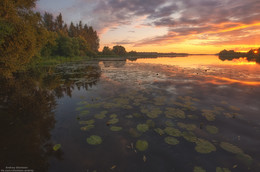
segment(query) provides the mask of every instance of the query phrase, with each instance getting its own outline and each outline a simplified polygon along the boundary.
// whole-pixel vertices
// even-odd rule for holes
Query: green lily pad
[[[217,134],[218,132],[218,128],[214,126],[210,125],[208,125],[207,124],[206,129],[210,134]]]
[[[168,120],[164,123],[169,127],[174,127],[175,125],[172,121]]]
[[[206,172],[206,170],[201,167],[197,166],[195,166],[193,170],[193,172]]]
[[[177,138],[171,137],[167,137],[163,140],[168,144],[173,145],[175,145],[179,144],[179,140],[175,139]]]
[[[194,133],[185,131],[185,132],[182,133],[182,137],[186,140],[190,142],[194,142],[195,143],[198,139],[195,135]]]
[[[164,130],[168,135],[177,137],[181,136],[181,132],[179,130],[172,127],[166,127]]]
[[[149,109],[151,110],[145,109],[143,106],[141,109],[141,112],[146,114],[149,118],[156,118],[163,112],[159,109],[161,108],[153,107]]]
[[[91,111],[85,110],[83,111],[81,111],[80,114],[82,116],[88,115],[90,112]]]
[[[109,120],[108,123],[109,124],[115,124],[119,122],[119,119],[115,118],[113,118]]]
[[[209,121],[214,121],[215,119],[215,114],[214,116],[213,111],[209,110],[202,110],[203,114],[202,112],[202,116],[203,116]]]
[[[194,120],[198,119],[198,116],[192,115],[187,115],[188,118]]]
[[[232,172],[227,168],[226,168],[216,167],[216,172]]]
[[[77,106],[76,111],[83,111],[81,110],[85,109],[84,105],[83,107],[78,107]]]
[[[139,132],[135,129],[133,128],[132,128],[129,129],[129,134],[133,137],[139,137],[143,134]]]
[[[79,124],[83,125],[87,125],[94,124],[96,122],[93,120],[90,120],[86,121],[80,121]]]
[[[106,117],[107,111],[103,111],[98,114],[97,114],[93,116],[97,119],[104,119]]]
[[[224,113],[225,117],[228,118],[235,118],[240,115],[237,113]]]
[[[158,106],[165,105],[166,101],[166,97],[162,96],[154,98],[154,104]]]
[[[87,104],[83,107],[88,108],[99,108],[101,105],[101,103],[97,103],[95,104]]]
[[[161,135],[165,134],[164,130],[159,128],[154,129],[155,133],[156,132],[160,135]]]
[[[125,118],[132,119],[134,117],[131,115],[126,115]]]
[[[93,145],[97,145],[102,143],[102,141],[101,137],[96,135],[91,135],[93,136],[88,137],[86,140],[88,144]]]
[[[110,114],[110,118],[117,118],[117,115],[116,114],[112,114],[111,116]]]
[[[143,117],[142,116],[142,115],[138,113],[133,113],[133,116],[137,118]]]
[[[149,126],[146,124],[138,124],[137,126],[137,130],[141,132],[145,132],[149,130]]]
[[[217,150],[216,149],[216,148],[213,144],[206,140],[202,139],[197,139],[196,144],[195,150],[200,153],[205,154],[210,153]]]
[[[253,163],[253,159],[250,155],[242,153],[236,155],[237,159],[247,166],[248,167],[250,168]]]
[[[231,144],[232,143],[222,142],[221,141],[220,147],[225,150],[232,153],[237,154],[243,154],[243,150],[236,146]]]
[[[154,128],[155,126],[155,122],[150,119],[146,121],[146,123],[150,128]]]
[[[196,129],[196,125],[194,124],[187,124],[179,122],[177,124],[180,128],[185,129],[191,131]]]
[[[180,109],[172,108],[166,108],[165,114],[167,118],[173,118],[171,119],[176,118],[178,118],[185,119],[186,115],[185,117],[185,112]]]
[[[138,140],[136,143],[136,149],[140,151],[143,151],[147,150],[148,146],[148,142],[145,140]]]
[[[122,127],[112,126],[110,128],[111,131],[118,131],[122,130]]]
[[[53,146],[53,150],[56,151],[57,151],[61,148],[61,144],[57,144]]]
[[[113,103],[105,103],[107,102],[103,103],[103,107],[107,109],[110,109],[120,107],[120,105]]]
[[[123,109],[127,109],[128,110],[134,108],[132,106],[128,105],[121,105],[120,107]]]
[[[93,125],[92,124],[79,128],[84,131],[88,131],[96,126]]]
[[[240,111],[240,108],[239,108],[235,106],[231,106],[233,105],[229,106],[230,109],[234,111]]]

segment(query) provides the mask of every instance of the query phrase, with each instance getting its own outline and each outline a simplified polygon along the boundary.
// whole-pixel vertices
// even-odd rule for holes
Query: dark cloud
[[[186,39],[195,35],[196,38],[201,37],[208,32],[211,34],[221,33],[221,30],[237,27],[242,24],[247,24],[247,25],[260,22],[260,5],[259,0],[74,0],[78,3],[65,12],[65,14],[75,12],[80,13],[81,17],[101,32],[105,30],[110,30],[121,25],[128,25],[136,21],[136,19],[145,16],[147,16],[143,24],[144,25],[152,27],[164,27],[168,29],[168,34],[161,36],[152,38],[148,38],[139,42],[135,45],[154,44],[159,44],[164,41],[177,42],[186,37]],[[227,37],[229,32],[225,33]],[[242,34],[243,30],[238,33]]]
[[[121,40],[123,41],[112,42],[112,44],[119,45],[133,44],[135,42],[127,40]]]

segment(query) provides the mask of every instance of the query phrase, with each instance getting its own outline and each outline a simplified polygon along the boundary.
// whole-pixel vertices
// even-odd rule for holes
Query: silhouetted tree
[[[113,48],[113,52],[117,55],[121,55],[119,56],[123,55],[127,55],[125,54],[127,53],[124,47],[122,46],[116,45],[118,46],[114,46]]]

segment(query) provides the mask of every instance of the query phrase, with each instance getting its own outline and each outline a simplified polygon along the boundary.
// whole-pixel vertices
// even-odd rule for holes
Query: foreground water
[[[260,65],[241,59],[230,61],[221,61],[215,56],[189,56],[189,57],[138,59],[134,61],[99,61],[63,64],[54,69],[50,68],[38,69],[25,74],[16,75],[16,79],[1,81],[0,110],[0,133],[0,170],[18,166],[37,171],[98,171],[146,172],[197,171],[255,171],[260,172]]]

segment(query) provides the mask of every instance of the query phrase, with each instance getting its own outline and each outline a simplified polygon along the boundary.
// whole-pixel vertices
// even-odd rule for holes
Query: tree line
[[[260,48],[256,49],[252,49],[247,52],[243,53],[245,52],[236,52],[233,50],[222,50],[219,54],[219,58],[222,60],[230,60],[237,59],[241,57],[246,57],[248,61],[257,61],[255,62],[260,63]]]
[[[99,45],[99,38],[97,32],[92,27],[82,23],[81,21],[75,24],[71,22],[70,25],[64,22],[61,13],[55,19],[52,14],[46,12],[43,16],[40,13],[33,10],[36,4],[36,0],[1,0],[0,4],[0,72],[1,76],[12,76],[12,73],[25,68],[26,65],[31,62],[37,57],[43,57],[63,56],[67,57],[80,56],[94,56],[98,53]]]

